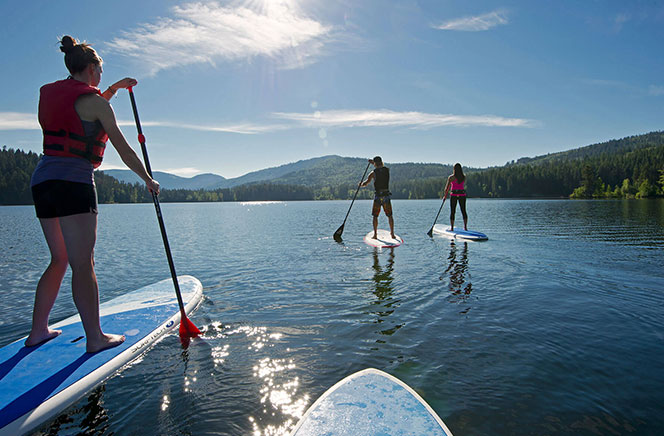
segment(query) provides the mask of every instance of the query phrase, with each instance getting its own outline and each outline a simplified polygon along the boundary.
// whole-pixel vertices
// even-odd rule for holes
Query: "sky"
[[[0,72],[0,146],[40,152],[42,139],[36,115],[39,86],[68,76],[57,41],[65,34],[91,43],[104,60],[101,90],[124,77],[136,77],[135,97],[153,169],[187,177],[210,172],[230,178],[261,169],[330,154],[353,157],[382,156],[385,162],[430,162],[478,167],[496,166],[526,156],[536,156],[664,129],[664,0],[605,1],[593,0],[509,0],[505,1],[429,0],[258,0],[236,1],[113,0],[108,2],[31,0],[24,2],[0,0],[1,67]],[[121,89],[111,102],[122,130],[135,150],[140,154],[128,93]],[[101,169],[125,168],[110,142]]]

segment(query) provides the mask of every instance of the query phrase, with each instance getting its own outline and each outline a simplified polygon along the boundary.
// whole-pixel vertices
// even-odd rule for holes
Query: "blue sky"
[[[510,160],[564,150],[602,141],[664,129],[664,1],[517,1],[265,0],[231,1],[115,0],[111,2],[49,1],[8,2],[0,3],[1,66],[0,145],[40,152],[41,136],[36,117],[39,86],[67,76],[57,39],[66,33],[91,43],[105,60],[101,89],[128,75],[139,80],[135,92],[153,169],[185,176],[211,172],[230,178],[263,168],[328,154],[359,157],[383,156],[386,162],[457,162],[474,167],[502,165]],[[128,93],[122,90],[111,101],[126,137],[139,152]],[[117,153],[109,146],[102,169],[123,167]]]

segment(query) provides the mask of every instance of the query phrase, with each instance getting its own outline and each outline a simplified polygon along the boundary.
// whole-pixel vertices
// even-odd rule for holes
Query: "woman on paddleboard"
[[[72,294],[85,331],[87,352],[95,352],[121,344],[126,337],[120,335],[103,333],[100,325],[98,284],[95,276],[93,253],[96,240],[97,220],[97,198],[93,172],[102,162],[106,142],[109,138],[125,164],[143,180],[151,192],[159,193],[159,184],[149,176],[144,166],[119,129],[113,110],[108,100],[121,88],[127,88],[138,84],[135,79],[125,78],[108,87],[103,93],[98,88],[102,73],[102,60],[92,47],[66,35],[60,42],[66,66],[70,74],[69,78],[45,85],[40,89],[39,118],[44,137],[43,154],[32,176],[31,185],[34,204],[52,259],[37,285],[31,332],[25,342],[25,346],[33,346],[55,337],[62,332],[48,328],[49,315],[57,295],[68,264],[72,270]]]
[[[391,203],[391,193],[389,190],[389,168],[385,167],[380,156],[376,156],[374,159],[369,159],[368,162],[374,165],[375,169],[369,174],[366,180],[360,183],[361,187],[367,186],[374,179],[375,196],[372,209],[374,237],[372,238],[377,239],[378,218],[382,206],[385,214],[388,218],[392,238],[396,239],[394,231],[394,224]]]
[[[454,229],[455,214],[457,203],[459,204],[463,218],[464,224],[464,230],[467,230],[467,224],[468,218],[466,210],[465,176],[460,163],[456,163],[453,168],[453,174],[449,176],[444,191],[444,198],[446,198],[451,189],[450,204],[451,209],[450,216],[450,221],[451,225],[450,230]]]

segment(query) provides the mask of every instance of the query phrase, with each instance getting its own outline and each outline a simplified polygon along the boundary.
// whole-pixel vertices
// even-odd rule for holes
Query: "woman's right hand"
[[[160,186],[158,182],[154,179],[150,179],[150,181],[145,183],[150,192],[157,194],[155,195],[159,195],[160,191]]]

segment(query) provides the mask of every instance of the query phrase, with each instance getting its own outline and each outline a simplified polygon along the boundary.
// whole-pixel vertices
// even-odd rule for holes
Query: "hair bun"
[[[77,45],[77,41],[72,37],[68,35],[67,35],[62,38],[60,42],[61,44],[60,50],[66,54],[67,53],[71,52],[76,45]]]

